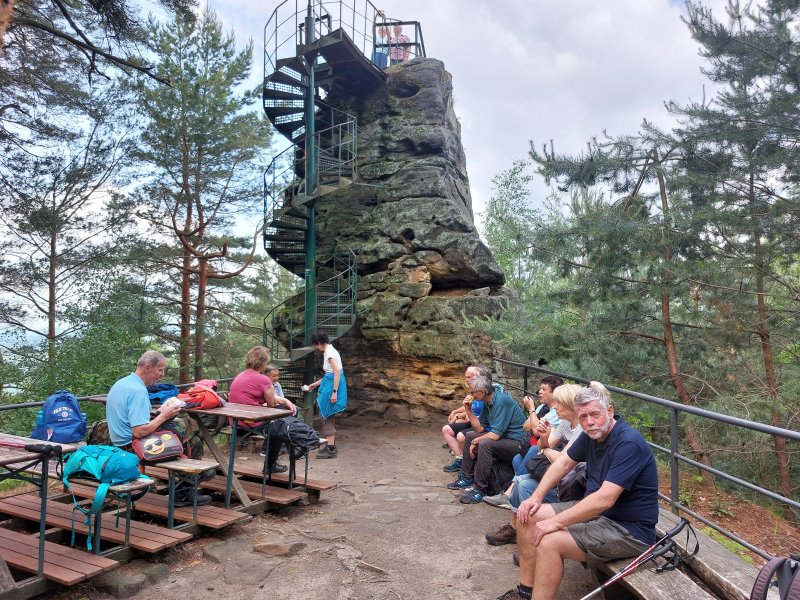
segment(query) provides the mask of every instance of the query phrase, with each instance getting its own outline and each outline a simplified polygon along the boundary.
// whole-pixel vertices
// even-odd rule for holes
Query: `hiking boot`
[[[184,496],[176,497],[174,503],[174,507],[178,508],[181,507],[189,507],[193,506],[193,497],[190,495]],[[197,507],[202,506],[210,504],[213,501],[210,495],[197,494]]]
[[[460,474],[455,480],[447,484],[447,488],[453,490],[465,490],[472,485],[473,481],[464,477]]]
[[[463,457],[459,456],[455,457],[451,463],[443,467],[442,470],[445,472],[458,472],[461,470],[462,458]]]
[[[333,449],[329,446],[325,446],[318,451],[316,455],[316,459],[330,459],[338,457],[338,450],[334,447]]]
[[[475,488],[462,495],[459,499],[460,502],[466,504],[477,504],[481,502],[485,495],[486,494],[477,488]]]
[[[495,533],[488,533],[484,536],[489,544],[497,546],[516,542],[516,530],[512,527],[510,523],[506,523],[499,528]]]
[[[283,473],[288,471],[288,466],[279,463],[275,463],[267,469],[267,473],[273,474],[278,473]]]
[[[483,502],[499,508],[503,508],[512,509],[509,501],[509,497],[502,493],[491,496],[486,496],[483,498]]]

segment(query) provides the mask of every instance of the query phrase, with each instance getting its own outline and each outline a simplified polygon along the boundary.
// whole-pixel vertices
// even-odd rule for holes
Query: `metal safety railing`
[[[320,184],[337,184],[343,177],[351,178],[355,176],[357,147],[357,124],[355,118],[350,119],[317,132],[315,136],[315,162],[314,177],[311,181],[296,175],[305,171],[304,157],[298,147],[290,147],[274,157],[264,174],[264,197],[263,210],[265,219],[264,238],[278,234],[279,227],[273,225],[280,210],[284,212],[290,207],[301,208],[305,201],[315,195]],[[283,214],[279,218],[286,222],[292,222],[302,229],[305,218]]]
[[[278,60],[296,56],[297,46],[306,43],[305,20],[310,5],[315,28],[313,40],[340,30],[348,36],[365,57],[372,57],[374,52],[390,54],[392,48],[398,56],[404,51],[411,58],[426,55],[420,24],[414,21],[404,21],[383,17],[381,12],[370,0],[311,0],[285,0],[274,9],[264,29],[264,80],[276,71]],[[403,35],[408,36],[409,41],[393,38],[392,32],[387,32],[389,36],[381,37],[378,32],[379,27],[399,25],[405,28]]]
[[[649,445],[668,460],[670,472],[670,492],[669,497],[659,492],[659,496],[670,504],[673,514],[685,513],[689,515],[751,551],[767,559],[771,558],[770,554],[748,542],[729,530],[697,513],[681,502],[679,485],[680,465],[687,465],[778,502],[796,511],[800,510],[800,502],[782,495],[720,470],[703,464],[680,453],[680,417],[682,413],[752,431],[800,442],[800,432],[794,431],[718,413],[618,387],[604,384],[613,394],[641,401],[665,409],[668,413],[668,427],[669,447],[648,440]],[[588,384],[590,380],[579,376],[552,371],[541,367],[495,357],[494,361],[504,367],[502,382],[508,389],[515,389],[527,395],[530,389],[530,377],[532,373],[555,375],[563,379]],[[505,372],[506,368],[519,370],[519,377],[514,377]],[[537,380],[534,390],[539,385]]]
[[[374,24],[372,35],[374,41],[371,59],[376,66],[383,68],[411,60],[418,57],[426,56],[421,26],[418,21],[402,21],[387,18]]]
[[[345,252],[337,255],[321,270],[330,272],[331,276],[316,284],[316,330],[326,332],[332,342],[343,334],[354,325],[357,295],[358,275],[357,257],[353,251],[349,249]],[[304,347],[303,340],[305,332],[305,293],[301,292],[272,308],[263,320],[263,343],[273,357],[297,359],[293,354],[295,350]]]

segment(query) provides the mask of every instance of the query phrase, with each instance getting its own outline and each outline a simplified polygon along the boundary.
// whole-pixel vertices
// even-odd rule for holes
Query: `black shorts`
[[[456,435],[461,432],[466,432],[467,430],[471,430],[471,425],[468,421],[466,422],[460,422],[448,424],[455,436]]]

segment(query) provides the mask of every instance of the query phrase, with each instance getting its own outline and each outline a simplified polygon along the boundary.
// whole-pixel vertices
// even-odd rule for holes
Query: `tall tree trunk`
[[[766,268],[761,240],[762,232],[758,225],[754,180],[754,175],[751,170],[749,185],[749,202],[754,225],[754,244],[756,276],[756,292],[758,323],[757,330],[761,345],[768,395],[771,401],[771,424],[776,427],[783,427],[779,406],[779,388],[775,370],[771,337],[769,330],[764,273]],[[774,436],[774,444],[780,490],[784,496],[791,498],[792,494],[786,439],[779,436]],[[784,510],[786,518],[796,523],[799,518],[788,507]]]
[[[682,404],[693,405],[693,400],[685,386],[681,375],[678,355],[671,318],[671,298],[668,290],[672,277],[673,251],[671,245],[671,230],[672,226],[670,209],[665,182],[658,153],[654,150],[656,168],[664,222],[663,229],[664,245],[665,274],[662,279],[661,296],[661,307],[664,344],[670,380]],[[697,461],[707,466],[711,466],[709,455],[697,438],[694,428],[690,423],[683,426],[684,437]],[[705,471],[700,471],[705,484],[709,484],[713,481],[713,477]]]
[[[180,339],[179,362],[179,383],[189,383],[190,375],[191,326],[191,255],[185,247],[183,250],[183,266],[181,274],[181,296],[180,319]]]
[[[48,272],[48,304],[47,308],[48,318],[47,351],[48,349],[48,363],[53,364],[56,359],[56,308],[57,304],[56,291],[57,263],[57,235],[56,231],[51,231],[50,236],[50,242]]]
[[[195,357],[194,372],[195,382],[203,378],[204,364],[205,325],[206,303],[206,295],[208,276],[208,258],[202,256],[199,260],[197,291],[197,297],[195,319],[195,348],[194,353]]]

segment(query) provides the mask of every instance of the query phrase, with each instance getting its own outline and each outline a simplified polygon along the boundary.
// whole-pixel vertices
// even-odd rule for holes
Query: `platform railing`
[[[669,447],[663,446],[648,440],[649,446],[668,459],[670,470],[670,496],[659,493],[659,497],[670,503],[672,512],[677,515],[683,513],[687,514],[767,560],[772,556],[764,550],[753,545],[722,526],[707,519],[681,502],[679,485],[680,465],[695,468],[784,505],[795,511],[800,511],[800,502],[720,470],[703,464],[680,453],[680,418],[682,414],[691,415],[709,421],[713,424],[720,423],[793,441],[800,442],[800,432],[781,428],[711,411],[611,385],[602,382],[613,395],[638,400],[665,409],[668,413],[668,425]],[[530,390],[538,388],[538,381],[531,382],[531,374],[555,375],[565,380],[588,384],[590,380],[581,376],[553,371],[537,366],[495,357],[494,361],[503,367],[504,376],[497,378],[509,389],[518,391],[527,396]],[[515,377],[507,371],[518,369],[519,377]]]

